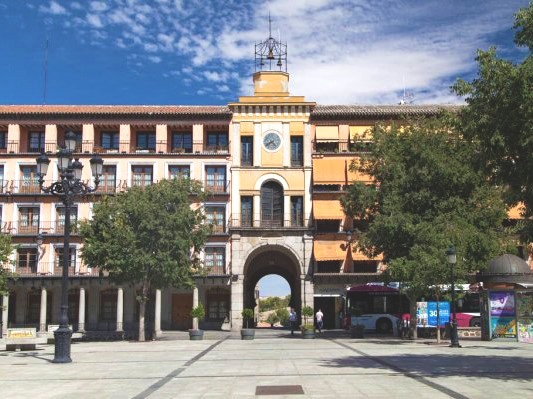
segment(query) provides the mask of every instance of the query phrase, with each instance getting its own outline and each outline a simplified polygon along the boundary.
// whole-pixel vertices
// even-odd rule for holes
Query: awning
[[[254,123],[252,122],[240,122],[240,134],[243,135],[253,135],[254,133]]]
[[[350,166],[352,161],[356,161],[357,165],[360,158],[356,157],[351,160],[347,162],[346,168],[347,172],[347,183],[349,184],[355,182],[353,181],[362,182],[371,182],[372,180],[370,176],[359,172],[355,170],[355,171],[350,170]]]
[[[352,258],[354,262],[361,261],[382,261],[383,259],[383,255],[381,254],[377,255],[376,257],[372,258],[367,257],[365,254],[355,248],[352,248]]]
[[[304,123],[302,122],[290,122],[290,126],[289,131],[290,129],[290,135],[292,135],[299,136],[304,135]]]
[[[346,240],[315,240],[313,243],[313,251],[316,261],[326,261],[337,260],[341,261],[345,259],[347,255],[346,248]]]
[[[338,126],[316,126],[315,139],[323,142],[328,141],[332,141],[337,142],[339,139],[339,131]]]
[[[345,218],[345,214],[344,213],[341,205],[340,200],[313,200],[313,215],[315,219],[322,220],[341,220]]]
[[[522,203],[520,203],[514,207],[509,209],[508,212],[508,218],[511,219],[522,219],[521,213],[524,209],[524,207]]]
[[[313,184],[321,184],[346,185],[346,160],[343,158],[332,157],[330,158],[313,159]]]
[[[371,132],[372,126],[350,126],[349,129],[350,133],[350,137],[354,140],[371,140],[372,137]]]

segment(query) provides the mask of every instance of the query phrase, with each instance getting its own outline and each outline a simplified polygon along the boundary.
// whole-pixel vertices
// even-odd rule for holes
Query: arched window
[[[283,226],[283,212],[284,214],[283,203],[284,199],[282,186],[276,182],[270,181],[263,184],[261,188],[261,225],[269,227],[279,227]]]

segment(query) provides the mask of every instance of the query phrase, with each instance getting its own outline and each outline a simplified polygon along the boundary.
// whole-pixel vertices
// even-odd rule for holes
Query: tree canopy
[[[482,268],[487,260],[500,253],[504,240],[501,226],[506,214],[500,190],[491,185],[477,166],[478,149],[474,143],[462,139],[461,135],[453,129],[453,116],[445,115],[439,118],[409,122],[404,126],[376,125],[372,131],[374,144],[369,154],[350,166],[372,177],[373,184],[355,183],[349,187],[342,201],[346,214],[355,218],[358,225],[367,227],[358,236],[358,245],[367,255],[374,256],[382,253],[388,266],[387,273],[393,281],[400,281],[408,287],[411,302],[426,292],[431,285],[450,283],[450,269],[446,262],[445,251],[451,244],[457,248],[456,274],[459,280],[465,280],[468,275]]]
[[[494,47],[486,51],[479,50],[477,54],[478,72],[477,77],[470,82],[458,80],[452,88],[459,95],[464,96],[468,105],[460,113],[461,129],[467,139],[477,140],[480,145],[479,160],[492,181],[506,188],[506,201],[510,206],[522,202],[525,206],[524,217],[532,219],[533,215],[533,59],[531,52],[533,45],[533,1],[528,7],[520,9],[515,15],[515,42],[518,46],[526,48],[525,56],[522,62],[516,63],[499,58]],[[533,222],[523,222],[521,231],[524,241],[533,241]]]
[[[10,262],[9,257],[12,253],[14,249],[12,243],[11,236],[6,234],[0,234],[0,295],[3,295],[7,293],[7,278],[11,273],[6,267]]]
[[[140,284],[143,290],[137,297],[140,304],[139,339],[144,341],[144,309],[150,289],[161,288],[169,286],[193,286],[194,277],[201,269],[199,254],[210,231],[210,226],[204,223],[205,217],[201,209],[191,209],[191,195],[200,201],[203,197],[201,184],[187,179],[164,180],[148,187],[133,187],[125,193],[107,197],[95,205],[92,220],[81,223],[80,232],[84,242],[82,257],[88,266],[97,267],[108,272],[111,280],[118,284],[125,283]]]

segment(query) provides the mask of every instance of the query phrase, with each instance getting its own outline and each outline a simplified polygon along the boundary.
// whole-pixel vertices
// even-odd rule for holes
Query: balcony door
[[[261,225],[267,227],[279,227],[283,226],[283,207],[284,195],[282,186],[275,182],[271,181],[263,184],[261,188]]]

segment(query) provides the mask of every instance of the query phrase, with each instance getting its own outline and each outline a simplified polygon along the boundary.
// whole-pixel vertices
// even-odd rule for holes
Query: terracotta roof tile
[[[186,115],[223,115],[228,116],[232,114],[227,106],[177,106],[155,105],[0,105],[0,114],[30,114],[34,115],[53,114],[61,114],[65,115],[72,114],[109,115],[171,115],[175,114]]]
[[[411,116],[437,115],[441,110],[456,111],[463,107],[460,105],[317,105],[311,114],[311,119],[349,118],[363,118]]]

